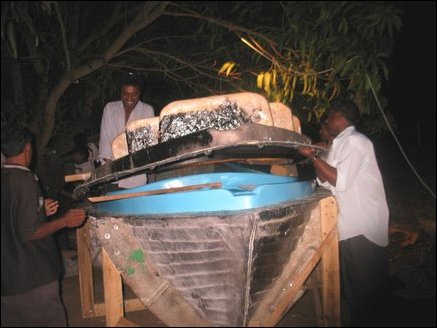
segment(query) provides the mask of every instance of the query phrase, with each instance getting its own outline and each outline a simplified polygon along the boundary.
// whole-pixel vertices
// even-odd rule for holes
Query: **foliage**
[[[381,99],[381,81],[388,78],[387,64],[384,60],[389,57],[394,45],[394,33],[401,28],[400,11],[395,4],[386,2],[325,2],[284,2],[282,10],[281,33],[270,34],[264,39],[250,35],[240,37],[243,44],[252,50],[257,57],[263,59],[262,68],[251,71],[256,77],[256,86],[264,91],[271,100],[283,102],[307,111],[309,120],[320,117],[331,101],[337,98],[351,97],[364,113],[373,112],[376,108],[367,78],[367,75]],[[247,62],[235,62],[231,60],[224,63],[218,73],[231,77],[237,74],[236,67],[242,70],[247,70]]]
[[[94,133],[98,132],[103,107],[106,102],[118,99],[119,88],[117,84],[119,73],[128,70],[141,74],[147,82],[142,99],[153,104],[158,114],[160,108],[176,99],[256,89],[252,79],[244,78],[248,74],[261,75],[258,85],[273,99],[282,99],[302,109],[321,109],[329,99],[349,91],[363,104],[369,104],[368,88],[362,77],[367,73],[379,91],[381,74],[387,74],[384,59],[389,55],[393,42],[392,35],[400,26],[397,9],[388,3],[320,2],[127,2],[3,1],[1,27],[2,73],[2,123],[21,122],[31,127],[37,135],[42,150],[52,136],[71,135],[85,128]],[[216,75],[222,62],[236,62],[222,69],[222,75]],[[252,51],[242,43],[240,37],[244,37],[256,52]]]

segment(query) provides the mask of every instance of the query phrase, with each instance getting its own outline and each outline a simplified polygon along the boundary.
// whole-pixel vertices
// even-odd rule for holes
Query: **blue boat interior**
[[[189,191],[176,192],[114,200],[95,204],[98,210],[111,215],[126,216],[137,216],[142,217],[171,214],[188,214],[192,215],[210,213],[243,211],[276,205],[310,196],[314,193],[315,185],[313,181],[300,181],[295,177],[274,175],[254,171],[250,172],[227,172],[190,175],[158,181],[135,188],[109,193],[114,194],[136,193],[146,191],[160,190],[204,184],[221,183],[221,188],[217,189],[205,188]]]

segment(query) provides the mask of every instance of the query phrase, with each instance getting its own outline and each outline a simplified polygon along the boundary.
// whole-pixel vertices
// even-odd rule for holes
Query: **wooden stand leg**
[[[138,326],[124,317],[124,305],[121,275],[111,260],[105,249],[102,246],[103,277],[106,320],[106,327],[135,327]]]
[[[82,227],[76,230],[77,237],[78,259],[79,278],[82,315],[83,318],[87,318],[103,316],[107,313],[105,303],[95,303],[94,290],[93,270],[91,257],[89,223],[87,223]],[[124,302],[124,308],[126,312],[143,310],[146,308],[139,299],[129,299]],[[105,275],[105,267],[102,268]],[[111,265],[107,267],[111,270]]]
[[[275,285],[268,291],[250,320],[247,326],[258,326],[271,327],[277,324],[283,316],[295,302],[296,298],[301,291],[305,282],[327,251],[331,250],[329,255],[324,258],[325,267],[322,273],[329,276],[322,278],[323,293],[322,297],[323,315],[323,324],[330,323],[334,325],[339,325],[339,311],[340,307],[339,298],[339,281],[338,258],[335,258],[335,250],[338,250],[338,235],[336,227],[337,207],[333,197],[329,197],[320,201],[318,209],[314,210],[307,225],[313,225],[318,222],[317,228],[313,233],[318,233],[323,232],[321,238],[308,243],[305,247],[301,249],[301,256],[311,250],[311,255],[304,258],[304,262],[301,262],[298,272],[290,270],[286,267],[284,272],[288,272],[277,279]],[[301,238],[310,238],[309,231],[307,236]],[[294,265],[291,261],[287,266]],[[314,246],[309,248],[310,244]],[[297,256],[297,250],[294,255]]]
[[[94,304],[93,272],[92,266],[91,255],[89,247],[89,224],[88,222],[80,228],[76,230],[77,241],[78,257],[79,278],[81,303],[82,315],[83,318],[95,317]]]
[[[319,327],[323,326],[324,322],[323,317],[323,309],[321,301],[320,290],[320,284],[321,278],[320,271],[321,269],[320,262],[314,269],[310,276],[309,277],[306,283],[311,290],[313,294],[313,298],[315,311],[317,319],[317,326]]]
[[[340,326],[341,321],[340,294],[339,251],[338,246],[339,242],[337,233],[332,240],[324,252],[321,259],[322,273],[322,297],[324,326]],[[336,223],[337,213],[337,208],[334,197],[327,197],[329,198],[322,199],[320,204],[322,233],[324,237],[332,230]]]
[[[120,274],[112,262],[104,248],[102,248],[103,273],[104,293],[105,304],[106,322],[106,327],[113,327],[117,325],[120,319],[124,317],[123,301],[122,288],[122,283]]]

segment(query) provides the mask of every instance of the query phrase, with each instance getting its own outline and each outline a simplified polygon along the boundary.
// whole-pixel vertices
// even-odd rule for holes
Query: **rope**
[[[432,190],[425,182],[421,177],[413,165],[410,161],[403,148],[399,141],[390,124],[383,110],[379,100],[377,96],[372,83],[368,75],[366,73],[366,77],[375,99],[383,117],[386,124],[396,143],[402,155],[408,164],[411,169],[418,179],[421,184],[425,187],[432,196],[435,200],[436,199],[436,195]]]

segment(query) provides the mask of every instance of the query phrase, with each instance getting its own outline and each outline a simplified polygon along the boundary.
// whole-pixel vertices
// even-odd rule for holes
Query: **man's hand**
[[[312,164],[316,172],[318,179],[322,182],[326,181],[330,184],[335,187],[337,178],[337,169],[331,166],[324,160],[318,157],[315,148],[308,146],[310,147],[301,147],[297,150],[301,155],[312,160]]]
[[[30,240],[35,240],[44,238],[49,235],[50,235],[59,230],[67,227],[71,228],[80,226],[86,219],[86,214],[83,210],[79,209],[70,209],[65,215],[60,218],[56,220],[46,222],[39,227],[31,237]]]
[[[86,213],[81,209],[71,209],[64,215],[63,219],[66,227],[71,228],[80,226],[85,220],[86,218]]]
[[[50,198],[46,198],[45,200],[44,198],[44,203],[45,211],[47,216],[50,216],[56,213],[59,207],[59,202],[54,200]]]
[[[307,158],[313,158],[316,154],[316,149],[311,147],[299,147],[298,152],[303,156]]]

